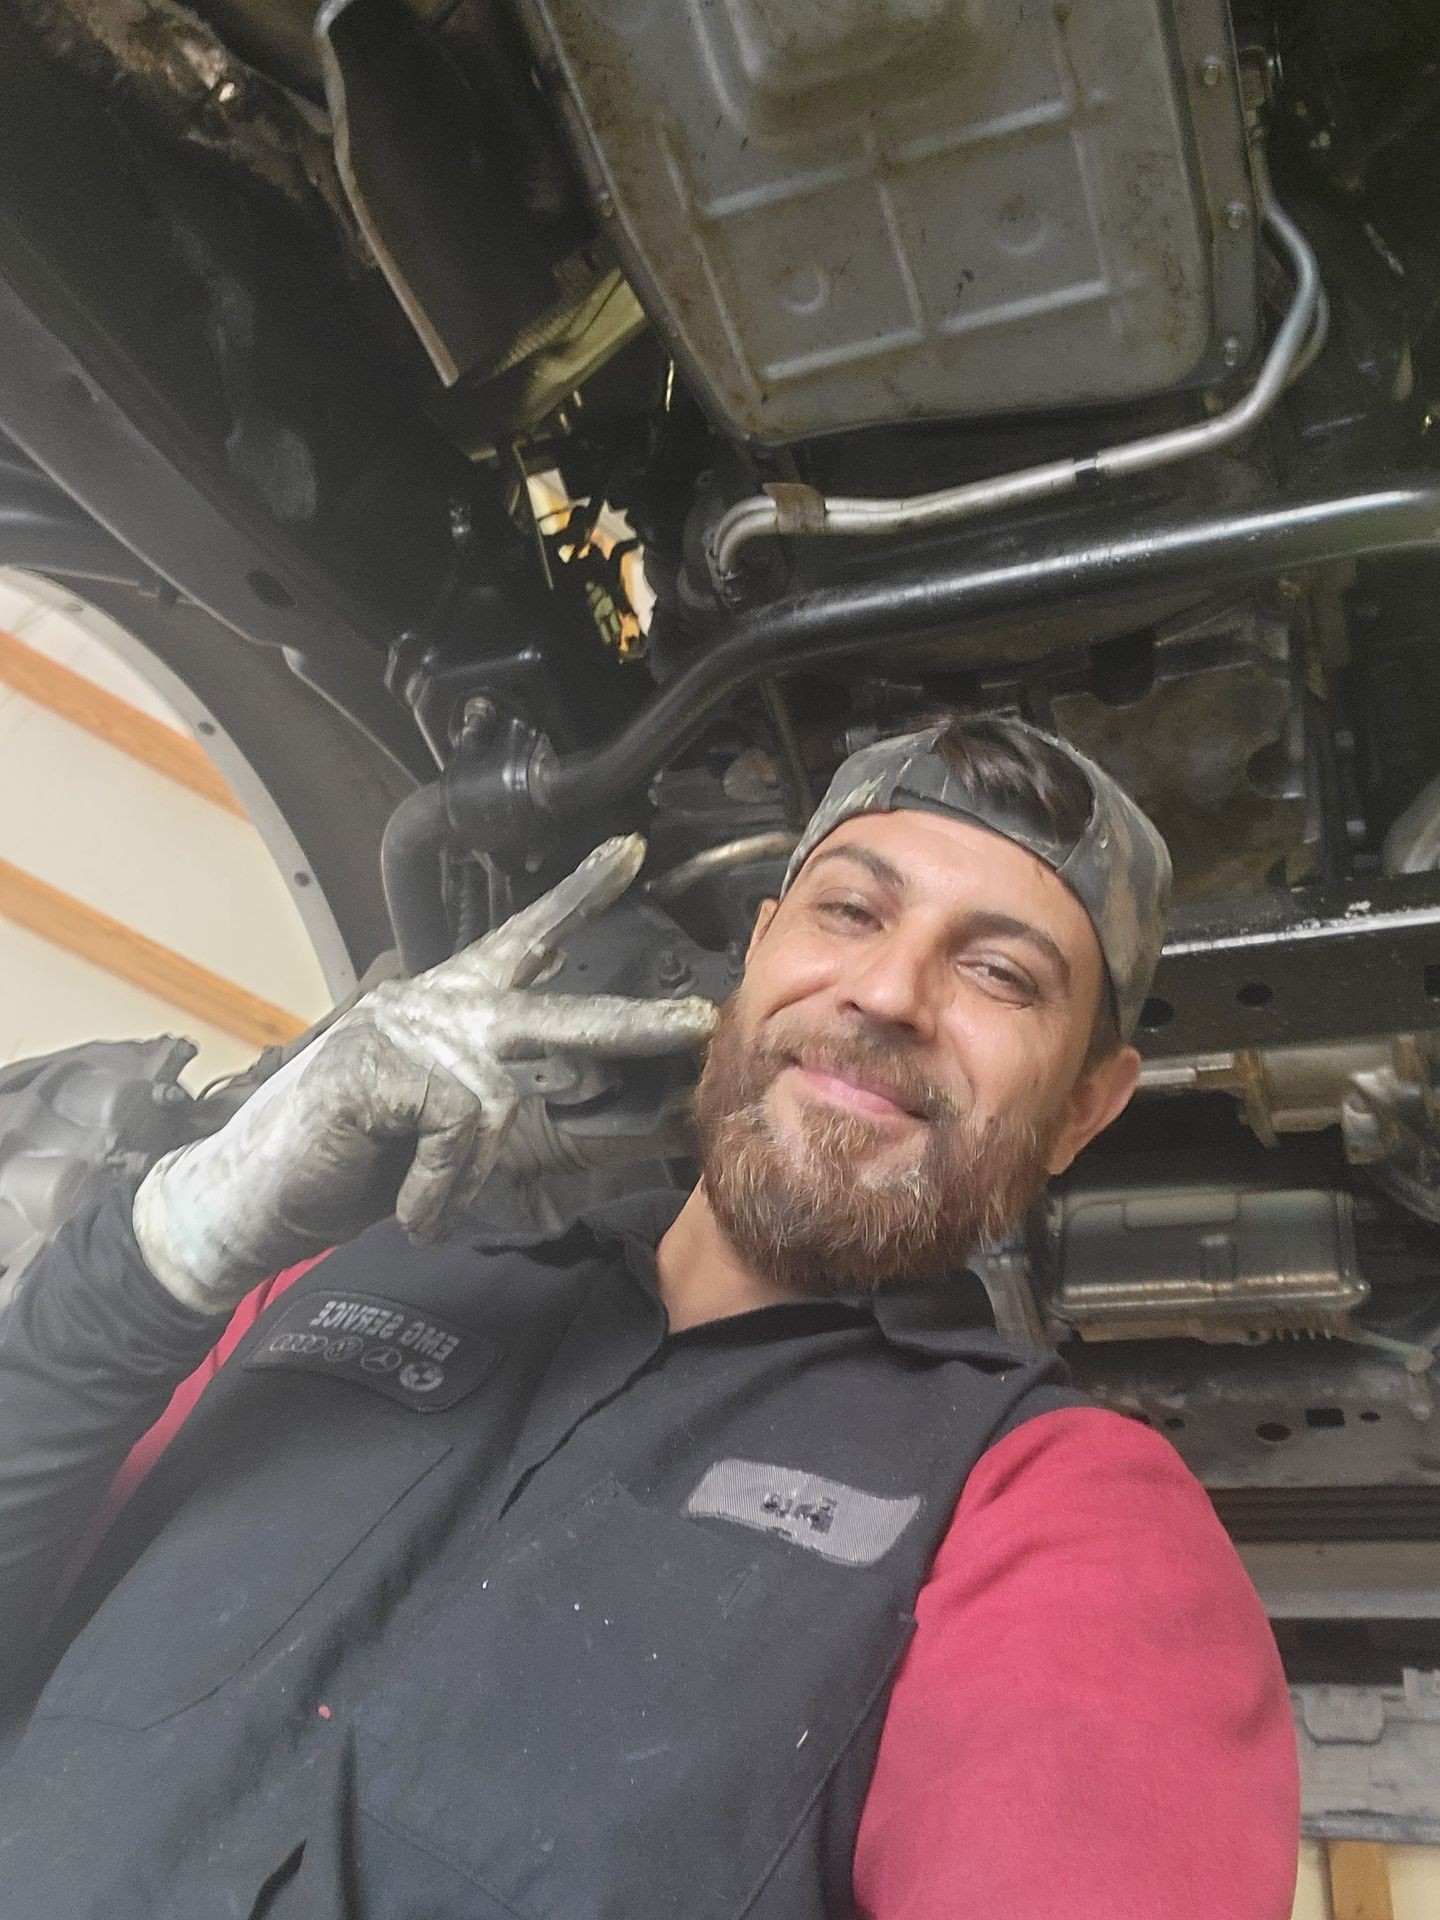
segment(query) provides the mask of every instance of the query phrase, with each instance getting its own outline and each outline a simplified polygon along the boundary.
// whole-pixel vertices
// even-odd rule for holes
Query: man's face
[[[1129,1098],[1139,1059],[1128,1047],[1087,1074],[1084,1065],[1103,986],[1102,960],[1089,918],[1068,888],[1041,861],[1002,837],[942,816],[903,810],[845,821],[813,853],[784,900],[761,909],[741,986],[723,1011],[696,1097],[703,1182],[721,1227],[743,1258],[778,1283],[803,1293],[865,1289],[962,1266],[978,1239],[1000,1234]]]

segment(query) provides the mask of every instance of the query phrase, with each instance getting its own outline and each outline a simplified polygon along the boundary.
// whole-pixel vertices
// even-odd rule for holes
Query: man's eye
[[[854,900],[832,900],[818,902],[818,910],[823,916],[854,926],[867,926],[876,924],[876,915],[862,903]]]
[[[1027,975],[1003,962],[985,959],[972,959],[968,964],[969,970],[985,984],[1008,997],[1032,999],[1036,996],[1035,986]]]

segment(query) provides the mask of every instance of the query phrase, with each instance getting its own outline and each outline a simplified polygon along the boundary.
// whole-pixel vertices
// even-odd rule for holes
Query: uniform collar
[[[794,1303],[811,1307],[828,1305],[870,1315],[889,1344],[936,1356],[964,1355],[1019,1363],[1022,1357],[997,1334],[988,1295],[979,1277],[968,1269],[943,1279],[905,1282],[876,1294],[859,1292],[830,1295],[827,1300]],[[662,1189],[629,1194],[582,1212],[578,1223],[597,1244],[622,1248],[631,1270],[650,1293],[655,1291],[655,1250],[688,1198],[688,1193]]]

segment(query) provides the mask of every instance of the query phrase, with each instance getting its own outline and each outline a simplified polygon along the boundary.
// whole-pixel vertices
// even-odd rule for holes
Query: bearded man
[[[715,1021],[709,1003],[568,999],[529,990],[572,926],[618,896],[644,848],[613,841],[546,897],[432,973],[370,994],[261,1088],[228,1123],[77,1219],[25,1277],[0,1326],[0,1651],[23,1730],[0,1787],[0,1888],[25,1920],[421,1920],[961,1920],[1285,1920],[1293,1894],[1298,1820],[1295,1751],[1283,1677],[1262,1611],[1203,1494],[1163,1439],[1069,1390],[1055,1361],[1006,1348],[965,1265],[1125,1106],[1138,1076],[1131,1035],[1160,949],[1169,864],[1154,827],[1097,766],[1017,721],[959,719],[865,749],[842,767],[754,930],[742,983],[715,1025],[695,1105],[701,1177],[691,1194],[630,1197],[534,1244],[487,1244],[467,1210],[488,1171],[563,1158],[563,1119],[521,1096],[506,1061],[570,1051],[626,1056],[701,1044]],[[393,1218],[373,1224],[397,1139],[408,1163]]]

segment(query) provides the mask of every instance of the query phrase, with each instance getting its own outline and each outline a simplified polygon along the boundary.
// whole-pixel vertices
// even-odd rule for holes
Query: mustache
[[[787,1066],[795,1065],[831,1073],[879,1088],[900,1105],[929,1123],[952,1122],[966,1117],[968,1107],[934,1079],[910,1051],[877,1031],[855,1028],[840,1032],[772,1032],[755,1051],[754,1064],[763,1071],[763,1092]]]

